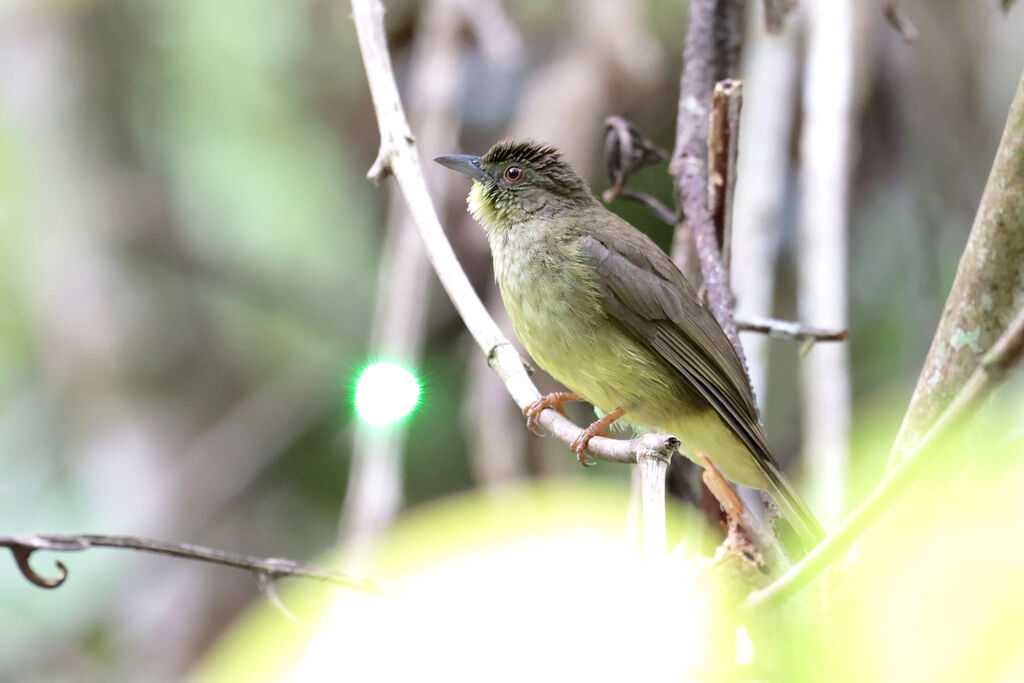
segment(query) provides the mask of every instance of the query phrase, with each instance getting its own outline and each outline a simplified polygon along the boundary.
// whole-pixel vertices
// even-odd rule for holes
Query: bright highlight
[[[421,389],[420,384],[416,377],[406,369],[387,362],[376,362],[366,367],[362,372],[356,384],[355,397],[355,408],[359,418],[373,426],[383,426],[394,422],[408,415],[419,403]]]

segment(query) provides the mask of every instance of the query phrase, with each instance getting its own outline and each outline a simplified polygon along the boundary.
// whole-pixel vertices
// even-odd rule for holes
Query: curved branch
[[[261,558],[190,544],[168,542],[131,536],[119,536],[92,534],[67,535],[63,534],[23,534],[10,536],[0,536],[0,546],[10,549],[20,570],[26,578],[35,585],[50,589],[58,587],[64,583],[68,573],[64,564],[57,560],[58,575],[52,579],[43,578],[30,567],[29,560],[35,551],[73,552],[100,547],[133,550],[193,560],[250,571],[261,581],[292,577],[307,578],[338,586],[379,594],[390,594],[390,589],[383,583],[372,579],[358,577],[283,558]]]
[[[540,393],[530,379],[514,347],[504,336],[476,294],[460,265],[442,229],[426,187],[417,149],[403,109],[388,51],[383,21],[384,9],[380,0],[352,0],[352,7],[358,40],[379,126],[381,140],[379,153],[367,177],[377,182],[388,175],[394,175],[426,247],[428,256],[441,283],[475,341],[487,356],[489,365],[499,376],[518,405],[523,408],[539,398]],[[652,450],[669,454],[678,444],[678,439],[664,435],[648,435],[628,441],[596,437],[589,442],[588,450],[595,458],[613,462],[635,463],[640,450]],[[537,421],[550,432],[569,444],[582,430],[553,409],[545,409]]]

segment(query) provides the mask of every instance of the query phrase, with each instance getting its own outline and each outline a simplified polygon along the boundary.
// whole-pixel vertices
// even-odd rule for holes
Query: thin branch
[[[669,170],[674,178],[676,201],[686,219],[677,225],[672,257],[686,276],[695,282],[695,275],[692,271],[689,240],[693,239],[710,308],[742,361],[744,357],[733,316],[732,296],[715,235],[715,227],[708,205],[708,151],[709,113],[715,82],[736,75],[743,34],[743,3],[732,0],[691,0],[678,109],[676,144]]]
[[[708,203],[714,224],[717,242],[720,247],[724,272],[728,275],[730,271],[730,261],[733,208],[737,169],[737,155],[743,92],[741,81],[726,78],[715,85],[709,122]]]
[[[605,119],[605,158],[608,176],[613,185],[602,193],[602,199],[606,202],[612,201],[621,194],[630,175],[644,167],[662,162],[667,158],[667,153],[658,147],[627,120],[619,116],[611,116]]]
[[[72,552],[101,547],[134,550],[198,561],[246,570],[265,581],[289,577],[307,578],[338,586],[378,594],[391,594],[391,590],[386,584],[369,578],[356,577],[283,558],[261,558],[189,544],[168,542],[131,536],[118,536],[91,534],[22,534],[10,536],[0,536],[0,546],[10,549],[21,572],[34,585],[49,589],[57,588],[64,583],[68,574],[66,565],[56,560],[57,577],[47,579],[34,571],[29,561],[32,554],[37,551]]]
[[[387,46],[383,22],[384,10],[380,0],[352,0],[352,7],[358,40],[381,134],[380,151],[368,175],[371,180],[380,180],[387,175],[394,175],[409,207],[410,212],[424,242],[428,255],[441,283],[474,339],[486,355],[490,366],[504,382],[513,399],[522,409],[540,397],[540,393],[530,379],[514,347],[504,336],[476,294],[460,265],[441,227],[425,184],[416,146],[402,107]],[[588,450],[593,457],[606,461],[635,463],[640,449],[669,453],[679,445],[678,440],[671,436],[652,434],[628,441],[596,437],[589,442]],[[547,409],[540,414],[538,422],[568,445],[582,430],[555,410]]]
[[[774,338],[807,342],[831,342],[846,341],[849,336],[848,330],[838,330],[813,327],[796,321],[786,321],[774,319],[767,319],[753,318],[751,319],[737,321],[737,327],[739,331],[757,332]]]
[[[668,157],[667,153],[658,147],[627,120],[619,116],[611,116],[605,119],[605,159],[607,172],[612,185],[602,193],[602,199],[607,203],[619,198],[629,199],[645,206],[653,212],[663,221],[673,226],[679,219],[678,211],[671,210],[656,198],[646,193],[625,189],[629,176],[644,167],[662,162]]]
[[[871,494],[849,517],[842,526],[768,587],[750,594],[744,604],[750,609],[765,609],[781,603],[803,588],[847,550],[859,537],[917,478],[924,466],[943,454],[942,448],[932,448],[955,433],[1024,357],[1024,310],[1021,311],[985,357],[956,397],[929,430]]]
[[[661,220],[669,225],[675,225],[679,219],[679,215],[678,211],[670,209],[658,199],[649,194],[624,188],[618,195],[619,198],[626,199],[642,204],[650,210]]]

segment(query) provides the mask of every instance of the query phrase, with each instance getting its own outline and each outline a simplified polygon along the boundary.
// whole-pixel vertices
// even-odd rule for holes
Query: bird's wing
[[[702,395],[753,453],[771,458],[764,433],[758,421],[753,397],[744,369],[730,342],[712,315],[700,302],[694,290],[663,251],[641,233],[631,229],[624,235],[598,232],[582,239],[581,246],[592,261],[603,296],[606,313],[662,358]]]
[[[799,535],[807,551],[825,534],[811,512],[784,475],[769,450],[765,433],[758,419],[753,395],[742,363],[725,334],[712,315],[702,304],[693,288],[666,254],[644,234],[625,224],[618,229],[598,228],[580,240],[581,248],[591,261],[602,293],[605,312],[661,358],[702,395],[747,447],[765,478],[768,491]]]

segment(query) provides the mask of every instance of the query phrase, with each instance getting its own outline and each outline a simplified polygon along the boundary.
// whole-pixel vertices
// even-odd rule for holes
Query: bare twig
[[[667,158],[667,154],[641,133],[627,120],[619,116],[611,116],[605,119],[605,158],[608,176],[613,185],[602,193],[602,200],[609,202],[620,196],[628,179],[629,175],[647,166],[662,162]]]
[[[618,198],[628,199],[644,205],[669,225],[674,225],[679,219],[679,213],[668,208],[658,199],[646,193],[630,190],[625,187],[630,175],[644,167],[659,163],[667,158],[667,153],[658,147],[624,118],[612,115],[605,120],[605,159],[608,176],[613,185],[602,193],[602,198],[606,203]]]
[[[676,143],[669,169],[674,178],[676,201],[686,219],[677,225],[673,248],[673,259],[686,276],[695,281],[688,244],[692,234],[710,308],[740,357],[744,357],[733,317],[732,295],[728,283],[728,273],[724,270],[711,213],[708,206],[708,117],[714,86],[717,81],[734,76],[738,67],[739,52],[743,34],[743,3],[732,0],[692,0],[687,31],[677,123]]]
[[[708,202],[715,228],[716,238],[721,250],[722,266],[727,276],[730,271],[730,261],[733,206],[737,168],[737,156],[742,98],[742,83],[734,79],[726,79],[715,84],[709,123]]]
[[[884,3],[883,12],[885,18],[890,25],[901,37],[905,42],[910,43],[915,42],[918,36],[918,31],[916,27],[913,23],[900,8],[897,0],[888,0]]]
[[[1019,362],[1024,354],[1024,310],[1022,310],[987,354],[959,393],[929,430],[871,494],[849,517],[844,524],[788,571],[767,587],[748,596],[746,606],[750,608],[767,608],[781,603],[804,587],[852,545],[857,539],[916,479],[922,468],[944,453],[943,449],[934,447],[956,432]]]
[[[741,331],[758,332],[774,338],[807,342],[827,342],[846,341],[849,336],[848,330],[836,330],[813,327],[794,321],[786,321],[774,319],[748,319],[737,321],[737,328]]]
[[[474,339],[487,356],[489,365],[503,381],[514,400],[522,409],[540,397],[539,392],[528,376],[514,346],[505,338],[477,296],[454,254],[436,215],[424,181],[417,150],[403,110],[388,52],[383,23],[384,10],[380,0],[353,0],[352,5],[357,34],[381,134],[381,147],[368,176],[377,181],[390,174],[394,175],[401,189],[439,279]],[[589,452],[594,458],[615,462],[635,463],[640,449],[668,453],[678,446],[678,440],[670,436],[653,434],[628,441],[596,437],[589,442]],[[540,414],[538,422],[568,445],[582,430],[553,409],[546,409]]]
[[[646,193],[641,192],[628,189],[624,189],[619,193],[619,198],[634,201],[643,205],[653,212],[662,221],[669,225],[675,225],[679,219],[679,215],[678,211],[670,209],[658,199]]]
[[[372,579],[357,577],[282,558],[261,558],[184,543],[174,543],[137,537],[90,534],[22,534],[10,536],[0,536],[0,546],[10,549],[20,570],[31,583],[40,587],[51,589],[63,584],[68,574],[66,566],[60,561],[55,562],[59,574],[53,578],[45,578],[34,571],[29,561],[32,554],[37,551],[72,552],[102,547],[134,550],[198,561],[245,570],[271,581],[287,577],[307,578],[338,586],[379,594],[391,594],[387,584]]]

